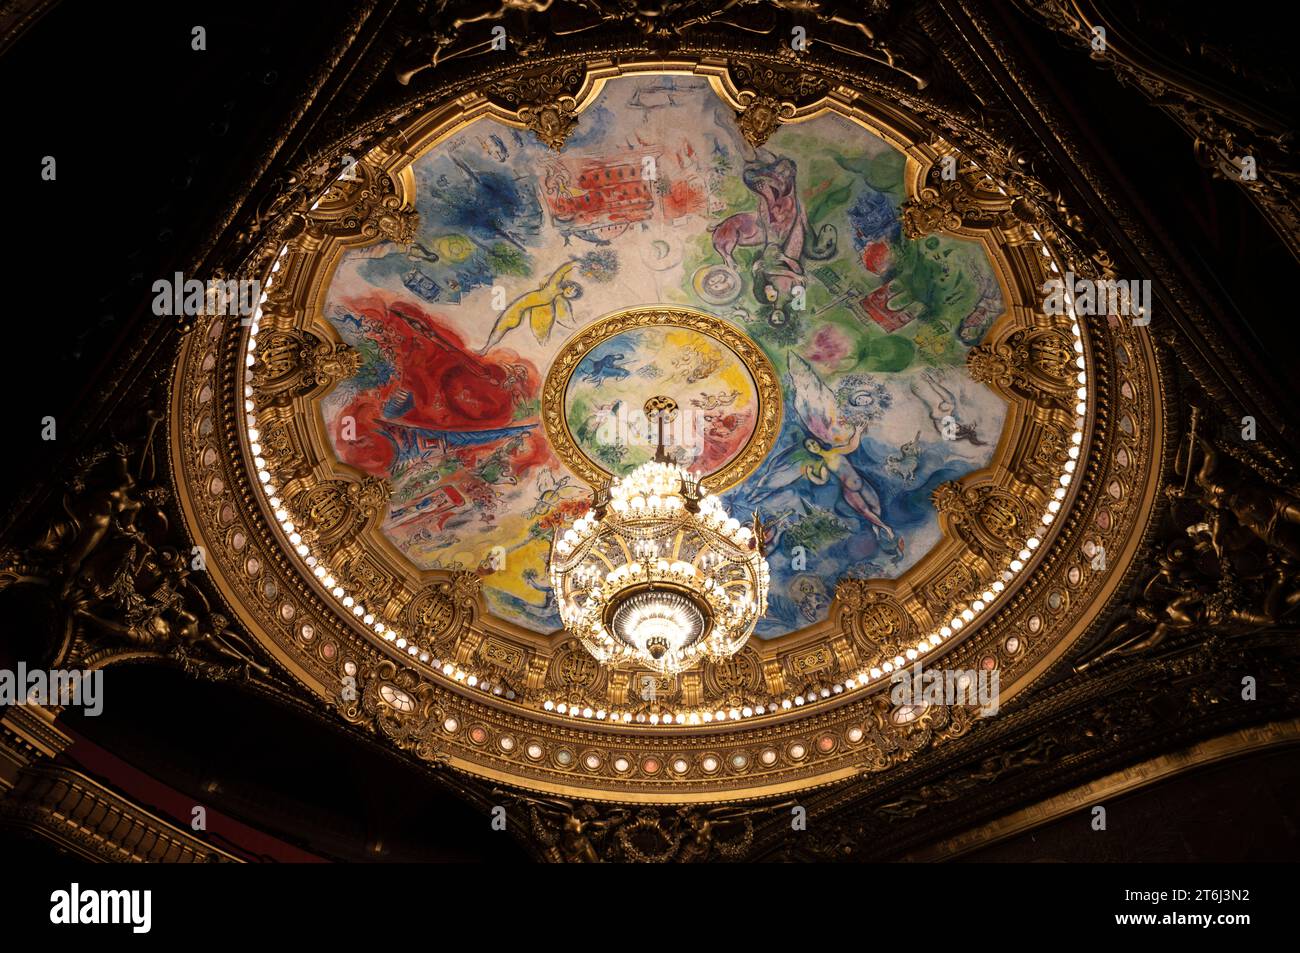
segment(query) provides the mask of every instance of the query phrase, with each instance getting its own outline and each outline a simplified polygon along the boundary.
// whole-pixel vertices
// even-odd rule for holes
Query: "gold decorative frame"
[[[624,310],[593,322],[568,341],[554,359],[541,391],[542,417],[546,435],[560,462],[595,488],[607,482],[612,474],[595,464],[578,445],[570,430],[564,405],[571,377],[587,354],[610,337],[641,327],[673,327],[702,333],[730,349],[744,366],[754,384],[757,403],[757,417],[754,430],[740,451],[721,468],[700,480],[703,486],[715,494],[737,484],[752,472],[772,449],[782,424],[782,394],[776,371],[758,345],[747,335],[728,322],[696,309],[681,307],[641,307]]]
[[[208,318],[184,342],[173,381],[170,445],[179,499],[194,539],[208,551],[208,570],[242,625],[291,674],[344,718],[417,757],[518,787],[590,799],[675,803],[755,798],[834,783],[862,771],[880,771],[971,729],[975,713],[962,707],[930,709],[907,722],[897,718],[881,681],[850,689],[851,675],[923,632],[986,585],[1009,523],[1036,512],[1065,453],[1067,387],[1039,359],[1068,343],[1070,320],[1041,313],[1036,293],[1068,243],[1037,222],[1003,168],[971,169],[953,184],[941,180],[936,169],[952,148],[924,122],[882,96],[829,84],[817,102],[780,101],[779,122],[798,122],[832,110],[887,140],[907,154],[905,228],[918,232],[936,228],[982,242],[991,256],[1007,305],[971,364],[1009,402],[1008,417],[992,466],[962,480],[941,502],[943,541],[900,580],[842,583],[826,621],[780,639],[750,645],[734,659],[665,679],[658,697],[666,705],[764,713],[714,724],[656,724],[634,693],[636,673],[604,671],[570,640],[528,632],[484,614],[476,574],[416,573],[377,532],[385,502],[384,486],[332,461],[312,404],[355,365],[320,314],[319,302],[342,248],[413,231],[409,165],[418,154],[481,115],[526,127],[542,107],[509,108],[481,93],[428,109],[357,163],[358,181],[334,183],[307,212],[250,257],[262,279],[275,262],[275,281],[264,307],[258,361],[247,367],[244,331],[228,318]],[[1151,509],[1164,447],[1158,367],[1145,330],[1102,318],[1082,329],[1091,398],[1078,470],[1058,519],[1028,565],[983,617],[932,653],[931,664],[1000,670],[1004,706],[1086,631],[1094,610],[1125,581]],[[322,549],[332,573],[391,624],[411,633],[411,646],[387,643],[350,614],[302,567],[255,481],[245,423],[244,401],[256,407],[261,449],[301,527]],[[759,73],[708,58],[668,60],[628,58],[562,66],[576,120],[610,77],[646,72],[705,75],[747,130],[746,109],[773,97],[734,80]],[[582,713],[599,705],[636,714],[633,723],[596,722]],[[420,663],[420,650],[443,665]]]

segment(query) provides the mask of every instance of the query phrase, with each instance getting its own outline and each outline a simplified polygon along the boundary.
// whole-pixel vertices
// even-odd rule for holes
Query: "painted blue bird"
[[[598,386],[606,380],[621,380],[626,378],[631,374],[628,370],[618,365],[626,356],[620,353],[606,355],[597,360],[588,359],[585,363],[588,368],[584,373],[583,380]]]

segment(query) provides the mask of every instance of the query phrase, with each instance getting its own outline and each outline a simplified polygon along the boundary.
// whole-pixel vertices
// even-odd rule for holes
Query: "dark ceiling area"
[[[164,803],[147,805],[168,817],[167,804],[180,804],[187,812],[173,819],[188,824],[190,806],[209,804],[240,824],[224,838],[243,853],[260,843],[243,828],[272,833],[255,856],[266,860],[381,862],[508,862],[528,859],[513,838],[493,830],[481,812],[443,788],[434,777],[343,731],[320,733],[302,712],[231,686],[198,682],[176,671],[163,675],[127,665],[105,682],[105,713],[97,717],[79,717],[69,724],[80,738],[66,756],[91,773],[113,775],[123,761],[160,785],[157,795]],[[278,856],[285,843],[299,850]],[[220,826],[209,816],[209,831],[218,832]]]
[[[56,158],[56,179],[41,190],[22,189],[17,196],[27,228],[21,270],[11,257],[11,268],[26,275],[15,308],[11,345],[17,353],[40,355],[41,374],[18,369],[4,377],[5,398],[26,419],[50,417],[67,422],[94,397],[93,383],[159,319],[151,313],[152,282],[184,267],[184,259],[220,231],[223,212],[267,159],[265,144],[302,107],[301,97],[353,14],[351,3],[268,3],[234,2],[153,5],[125,24],[121,8],[94,2],[50,3],[48,11],[0,59],[10,140],[25,143],[3,155],[5,177],[25,182],[47,155]],[[5,472],[6,497],[58,466],[59,450],[38,440],[28,445],[34,455],[27,473]],[[206,30],[206,50],[192,50],[192,30],[199,25]]]

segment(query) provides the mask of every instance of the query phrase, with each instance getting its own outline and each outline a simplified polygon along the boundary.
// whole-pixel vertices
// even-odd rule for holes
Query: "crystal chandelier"
[[[751,528],[728,516],[720,501],[667,455],[663,427],[676,418],[677,404],[668,397],[653,397],[645,405],[646,416],[659,427],[655,458],[597,492],[592,509],[554,539],[550,563],[551,579],[563,623],[601,663],[631,662],[665,674],[680,671],[703,659],[731,656],[743,646],[766,609],[769,569],[763,553],[763,530],[756,513]]]

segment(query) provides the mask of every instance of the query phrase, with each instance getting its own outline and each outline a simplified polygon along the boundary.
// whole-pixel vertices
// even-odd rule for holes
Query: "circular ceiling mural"
[[[831,112],[782,128],[757,149],[742,136],[731,110],[704,78],[644,74],[610,80],[558,154],[526,131],[483,117],[432,146],[411,165],[418,228],[408,241],[376,243],[344,254],[324,295],[323,314],[339,337],[361,355],[360,365],[320,403],[328,437],[338,460],[392,487],[382,533],[417,569],[480,571],[488,607],[500,618],[543,634],[561,626],[545,571],[553,528],[584,512],[591,484],[643,462],[654,450],[639,407],[650,394],[671,394],[685,410],[673,435],[678,459],[702,475],[718,474],[729,511],[760,514],[766,527],[773,586],[759,637],[779,637],[826,619],[836,579],[898,577],[924,557],[941,538],[933,490],[991,464],[1007,413],[1006,401],[966,374],[966,356],[1004,311],[1003,291],[984,247],[972,239],[902,236],[900,205],[906,199],[904,154],[856,123]],[[731,465],[753,441],[764,410],[752,369],[726,342],[697,328],[627,328],[594,337],[586,332],[607,315],[654,306],[693,308],[749,339],[776,377],[779,423],[740,469]],[[553,364],[580,339],[583,347],[558,400],[563,447],[548,438],[542,384]]]
[[[710,800],[790,791],[888,768],[921,746],[969,730],[979,706],[893,704],[884,688],[914,662],[1000,676],[1002,702],[1047,669],[1124,579],[1163,453],[1154,355],[1146,338],[1122,322],[1084,322],[1043,310],[1042,283],[1072,268],[1070,240],[1053,230],[1017,173],[964,160],[948,180],[943,159],[955,149],[895,104],[838,86],[799,106],[735,85],[751,66],[649,61],[541,67],[543,78],[413,106],[375,135],[361,160],[327,167],[248,259],[266,294],[244,326],[217,317],[187,338],[175,377],[171,444],[185,516],[233,613],[276,659],[349,721],[382,734],[403,750],[513,785],[563,794],[651,801]],[[594,487],[638,464],[651,449],[639,409],[648,395],[670,396],[683,410],[669,443],[734,515],[760,515],[771,573],[768,615],[737,654],[668,676],[599,662],[560,628],[546,569],[553,537],[589,508]]]
[[[687,382],[702,389],[665,427],[664,442],[674,460],[699,476],[707,490],[725,489],[744,479],[767,457],[779,432],[782,398],[777,374],[761,348],[733,324],[693,308],[632,308],[589,325],[570,339],[553,362],[541,395],[547,436],[560,459],[591,486],[599,487],[652,459],[659,440],[657,428],[651,428],[644,409],[647,400],[659,397],[660,385],[672,390]],[[641,373],[607,374],[596,369],[635,359]]]
[[[698,396],[668,425],[665,439],[677,462],[703,476],[716,473],[734,460],[754,435],[760,410],[758,393],[751,370],[725,343],[700,330],[671,327],[652,327],[621,331],[604,336],[581,356],[564,393],[562,414],[578,450],[592,468],[602,474],[624,474],[652,459],[657,439],[641,408],[661,388],[678,390],[698,386]]]

